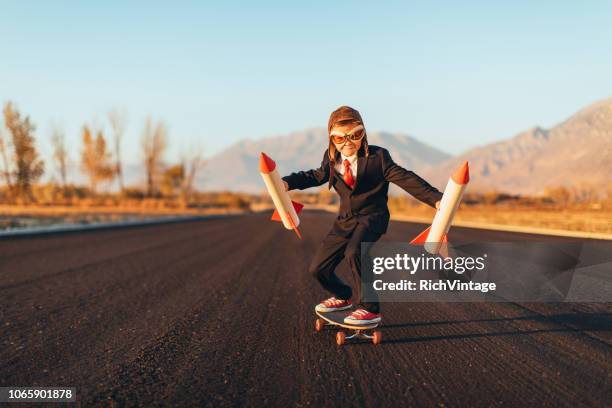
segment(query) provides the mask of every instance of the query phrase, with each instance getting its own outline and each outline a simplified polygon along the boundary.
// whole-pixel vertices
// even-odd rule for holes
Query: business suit
[[[345,256],[352,271],[357,288],[360,289],[361,267],[361,243],[365,242],[374,243],[386,232],[389,221],[389,212],[387,207],[389,182],[396,184],[416,198],[433,207],[443,197],[440,192],[414,173],[403,168],[395,163],[386,149],[369,144],[368,155],[362,147],[358,152],[356,181],[353,190],[347,185],[330,160],[326,150],[320,168],[292,173],[282,179],[287,182],[289,190],[304,189],[321,185],[327,182],[329,188],[334,187],[340,197],[339,213],[329,233],[319,247],[308,270],[319,280],[323,287],[340,299],[350,299],[353,294],[351,288],[339,279],[333,271]],[[361,304],[365,309],[377,314],[379,310],[378,301]],[[373,272],[368,270],[363,280],[368,282]]]

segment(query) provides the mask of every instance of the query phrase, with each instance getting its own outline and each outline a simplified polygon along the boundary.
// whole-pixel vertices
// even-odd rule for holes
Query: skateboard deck
[[[362,338],[370,340],[375,344],[379,344],[382,339],[382,335],[380,331],[374,331],[371,335],[365,334],[366,331],[374,329],[380,325],[380,323],[374,323],[367,325],[352,325],[344,323],[344,318],[351,312],[349,310],[330,312],[319,312],[315,310],[315,314],[319,317],[315,322],[315,331],[320,332],[325,325],[331,325],[350,330],[354,333],[348,336],[341,330],[336,333],[336,341],[338,345],[344,344],[346,340]]]

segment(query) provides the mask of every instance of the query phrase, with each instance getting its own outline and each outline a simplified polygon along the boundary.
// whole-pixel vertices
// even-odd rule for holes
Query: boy
[[[389,219],[387,203],[389,182],[393,182],[421,201],[438,209],[442,193],[415,174],[394,163],[387,149],[367,144],[367,136],[362,118],[358,111],[348,106],[341,106],[331,114],[328,122],[329,146],[324,155],[320,168],[293,173],[283,178],[286,190],[303,189],[328,183],[328,188],[333,187],[340,196],[340,210],[332,228],[318,248],[308,271],[334,296],[321,302],[315,309],[320,312],[327,312],[351,309],[353,290],[335,275],[335,269],[344,257],[350,266],[358,294],[355,298],[361,300],[361,242],[375,243],[387,230]],[[353,312],[344,319],[345,324],[366,325],[381,321],[379,302],[361,302]],[[366,269],[365,274],[373,274]]]

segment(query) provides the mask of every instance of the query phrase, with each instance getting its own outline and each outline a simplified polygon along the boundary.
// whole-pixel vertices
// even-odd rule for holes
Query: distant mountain
[[[517,135],[510,139],[471,149],[463,154],[449,159],[434,168],[425,169],[422,175],[434,184],[444,186],[453,169],[465,160],[469,160],[471,180],[470,190],[494,190],[516,194],[540,194],[549,186],[569,186],[585,183],[605,188],[612,180],[612,98],[596,103],[578,112],[565,121],[550,129],[535,127]]]
[[[207,191],[226,191],[261,192],[265,187],[258,171],[260,152],[264,152],[274,159],[282,176],[298,170],[308,170],[320,166],[324,151],[327,149],[327,130],[320,128],[314,128],[281,136],[273,137],[257,140],[246,140],[236,143],[208,160],[206,167],[197,181],[197,188]],[[389,150],[395,161],[405,167],[418,172],[449,159],[450,155],[427,145],[410,136],[403,134],[393,134],[385,132],[375,132],[367,135],[370,144],[383,146]]]

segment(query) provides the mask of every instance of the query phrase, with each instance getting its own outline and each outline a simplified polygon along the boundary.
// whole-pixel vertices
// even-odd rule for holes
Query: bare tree
[[[573,203],[590,203],[597,202],[600,195],[599,188],[591,183],[587,181],[580,181],[572,186],[573,198]]]
[[[5,139],[4,135],[0,127],[0,156],[2,157],[3,165],[3,175],[7,188],[7,193],[10,197],[13,191],[13,187],[11,177],[11,171],[9,159],[7,152],[9,148],[8,143]]]
[[[92,192],[95,190],[97,182],[95,174],[97,165],[93,139],[90,128],[85,124],[82,129],[82,134],[83,148],[81,154],[81,169],[88,175],[90,182],[90,188]]]
[[[35,146],[35,142],[34,133],[35,127],[31,122],[29,116],[22,118],[20,114],[11,102],[7,102],[3,110],[5,123],[6,127],[12,135],[12,143],[14,150],[15,176],[16,176],[15,187],[17,195],[26,200],[33,201],[32,186],[40,177],[44,172],[44,162],[40,158]]]
[[[58,127],[53,127],[52,132],[51,138],[53,147],[53,157],[56,163],[57,170],[59,172],[63,190],[66,191],[67,183],[67,176],[68,154],[65,141],[65,135],[62,129]]]
[[[151,197],[157,192],[158,176],[161,170],[163,155],[167,146],[167,129],[164,123],[159,121],[154,125],[150,116],[146,121],[142,136],[142,141],[143,157],[146,174],[147,192],[147,196]]]
[[[184,180],[183,189],[183,193],[184,199],[188,201],[193,191],[193,186],[197,173],[200,169],[204,167],[205,163],[203,159],[202,149],[194,149],[190,154],[186,156],[184,160],[184,164],[186,175]]]
[[[164,196],[173,198],[176,196],[176,192],[183,186],[185,179],[185,168],[183,163],[171,166],[164,171],[161,184],[161,191]]]
[[[82,127],[83,143],[83,148],[81,156],[81,166],[83,171],[88,175],[90,183],[90,188],[92,193],[96,193],[98,184],[103,181],[112,180],[114,173],[114,167],[111,155],[107,148],[106,142],[103,133],[100,129],[94,139],[91,129],[86,125]]]
[[[121,154],[121,141],[123,137],[125,129],[125,125],[127,120],[126,112],[115,109],[108,113],[108,118],[113,132],[115,155],[115,172],[117,176],[121,192],[123,192],[125,188],[124,184]]]
[[[570,203],[572,197],[572,193],[570,189],[564,186],[559,186],[555,187],[549,187],[545,189],[544,194],[546,196],[553,200],[556,203],[561,205],[566,206]]]

